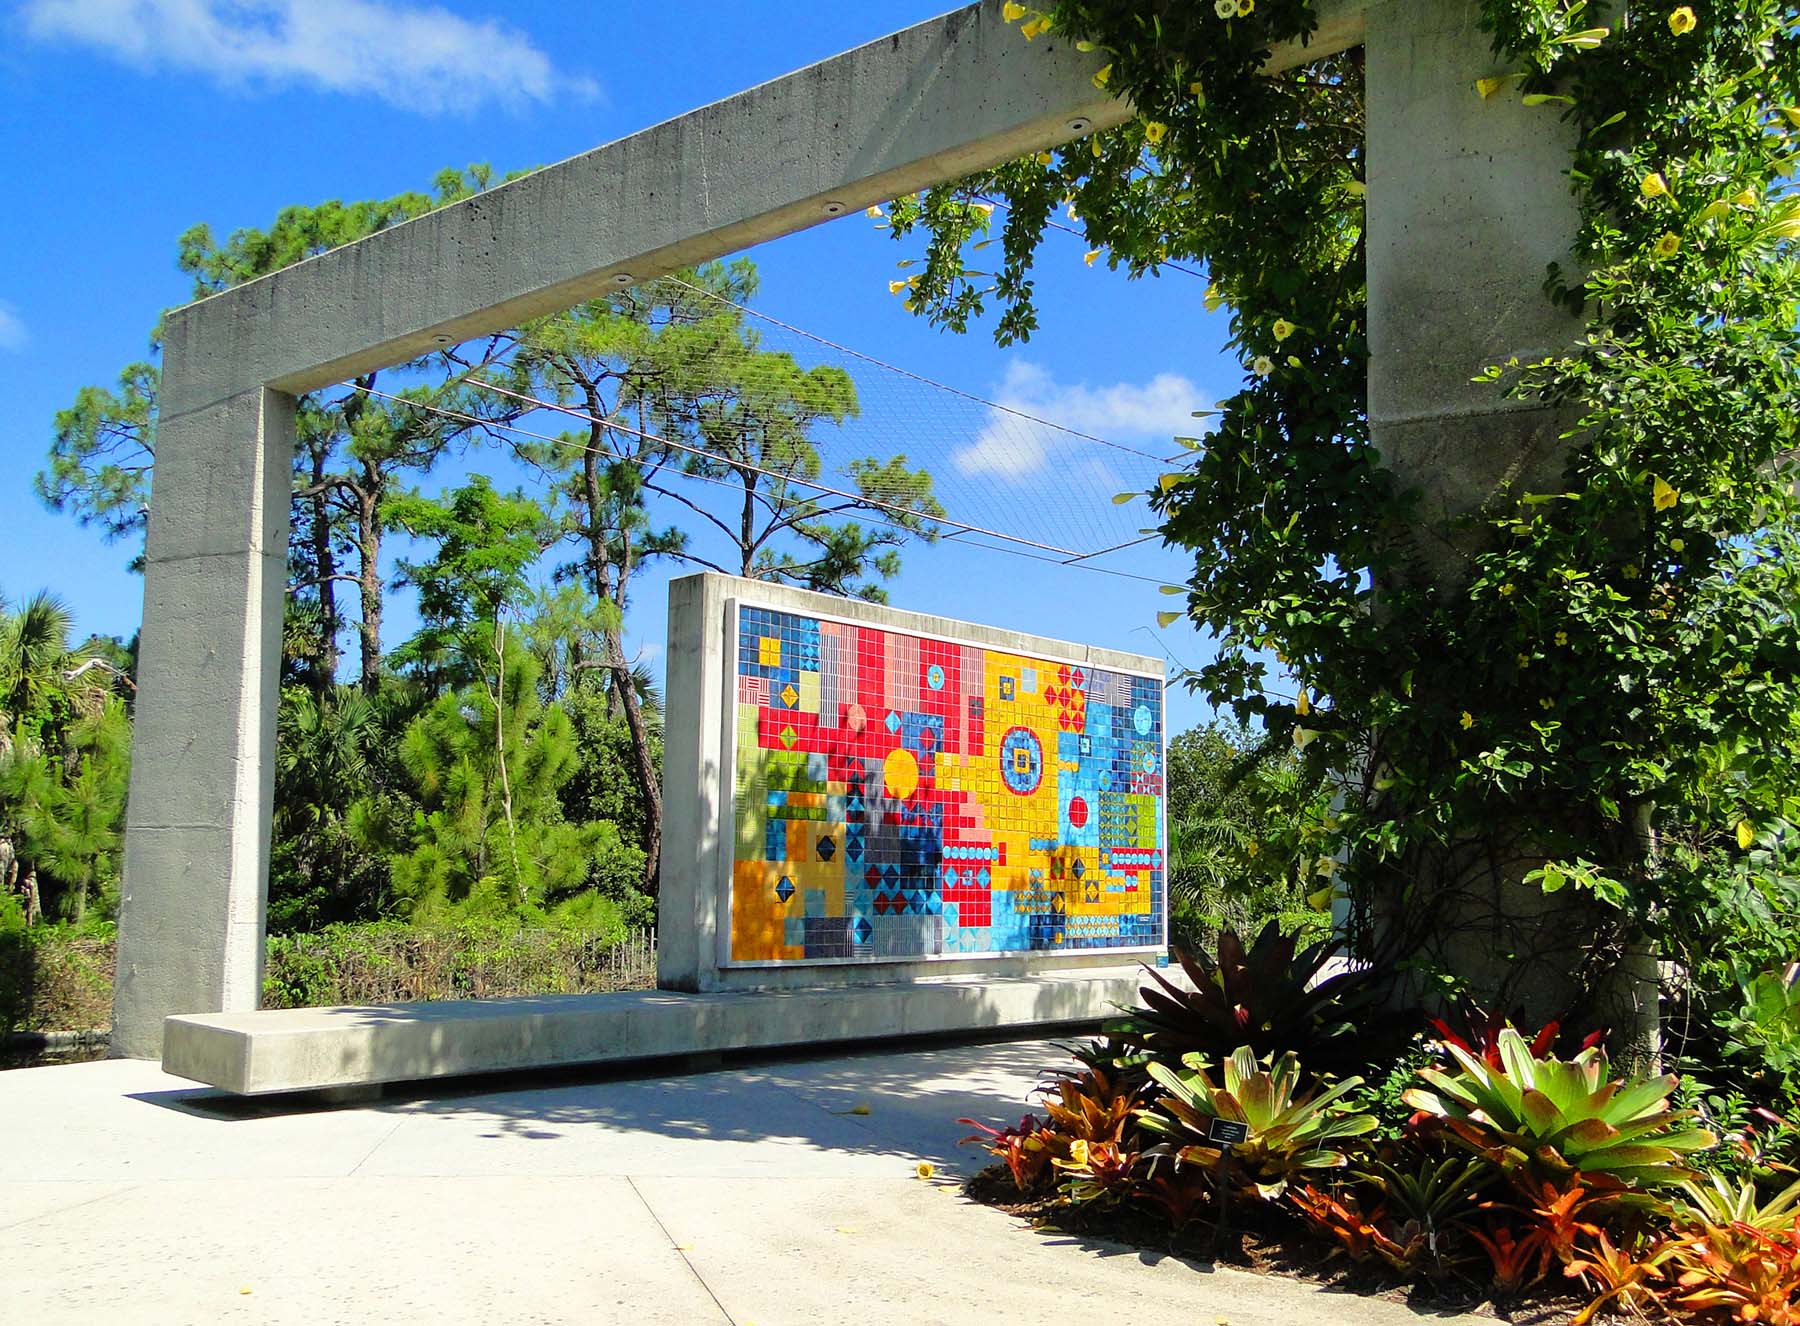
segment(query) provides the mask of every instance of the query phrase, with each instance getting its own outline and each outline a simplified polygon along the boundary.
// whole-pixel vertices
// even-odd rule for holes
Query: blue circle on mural
[[[1002,776],[1008,789],[1019,796],[1031,795],[1039,788],[1043,774],[1043,753],[1041,744],[1035,733],[1025,727],[1013,727],[1002,738],[1000,759]]]
[[[1156,772],[1158,763],[1155,751],[1146,749],[1143,753],[1141,761],[1142,772],[1149,773]]]
[[[929,668],[925,676],[930,689],[936,691],[942,689],[946,681],[946,675],[942,666],[933,664]]]
[[[1150,707],[1146,704],[1139,704],[1134,711],[1133,718],[1134,726],[1138,734],[1146,736],[1151,733],[1153,722],[1153,716]]]

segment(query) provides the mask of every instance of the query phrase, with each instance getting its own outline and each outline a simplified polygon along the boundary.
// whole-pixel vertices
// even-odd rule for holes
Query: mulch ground
[[[1589,1301],[1586,1295],[1559,1292],[1561,1287],[1548,1281],[1529,1297],[1497,1300],[1482,1279],[1450,1265],[1438,1277],[1424,1282],[1411,1282],[1382,1264],[1352,1262],[1337,1245],[1318,1236],[1282,1208],[1266,1203],[1234,1204],[1223,1230],[1205,1215],[1171,1237],[1166,1220],[1158,1213],[1129,1205],[1070,1207],[1048,1196],[1021,1194],[1003,1165],[994,1164],[969,1179],[965,1190],[971,1199],[1003,1211],[1039,1229],[1171,1255],[1203,1266],[1219,1265],[1317,1283],[1336,1291],[1389,1300],[1426,1314],[1472,1313],[1523,1326],[1559,1326],[1572,1318]]]

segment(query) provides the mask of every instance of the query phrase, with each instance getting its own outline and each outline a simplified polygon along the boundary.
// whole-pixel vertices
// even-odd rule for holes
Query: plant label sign
[[[1209,1121],[1208,1130],[1208,1140],[1213,1144],[1227,1147],[1242,1144],[1248,1139],[1249,1131],[1246,1123],[1218,1118],[1214,1118]]]

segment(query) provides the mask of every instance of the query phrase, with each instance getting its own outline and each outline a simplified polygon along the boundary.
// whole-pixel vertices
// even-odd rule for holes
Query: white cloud
[[[304,86],[328,92],[372,96],[417,112],[467,111],[489,102],[507,105],[548,101],[557,96],[592,97],[599,91],[592,79],[562,75],[528,36],[495,20],[470,21],[433,5],[380,0],[25,0],[21,10],[29,34],[41,40],[66,40],[88,45],[136,67],[198,73],[228,87]]]
[[[1020,414],[990,409],[984,428],[974,442],[954,454],[955,465],[963,474],[993,474],[1012,479],[1038,471],[1057,448],[1082,443],[1063,432],[1018,417],[1022,414],[1112,442],[1149,444],[1146,449],[1168,452],[1174,435],[1193,436],[1203,430],[1193,414],[1210,406],[1197,384],[1179,375],[1164,372],[1141,384],[1121,383],[1099,386],[1059,383],[1049,370],[1027,361],[1013,360],[996,395],[996,403]]]
[[[24,348],[28,339],[26,328],[15,307],[0,300],[0,350],[16,351]]]

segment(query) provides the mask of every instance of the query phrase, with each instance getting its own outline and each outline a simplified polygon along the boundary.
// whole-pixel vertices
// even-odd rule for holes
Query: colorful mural
[[[929,638],[740,605],[735,676],[735,840],[728,961],[735,962],[879,960],[1161,946],[1165,933],[1162,679],[1080,667]]]

